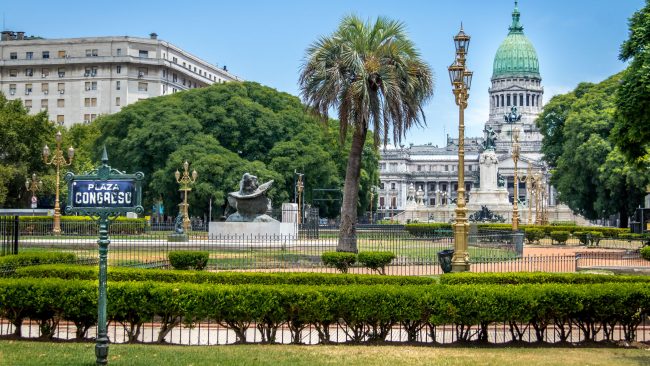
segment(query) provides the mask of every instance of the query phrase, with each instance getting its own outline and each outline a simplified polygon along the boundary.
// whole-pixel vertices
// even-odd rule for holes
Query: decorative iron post
[[[184,171],[181,178],[181,173],[177,170],[175,173],[175,177],[177,182],[182,187],[178,190],[184,192],[184,197],[182,205],[183,218],[183,227],[185,234],[189,233],[190,223],[188,212],[188,206],[189,206],[187,201],[188,193],[191,189],[190,185],[194,183],[198,177],[198,173],[194,169],[192,172],[191,179],[189,173],[189,164],[186,160],[183,165]]]
[[[464,111],[467,106],[467,102],[473,73],[466,68],[466,55],[468,51],[470,37],[464,33],[461,23],[461,28],[458,34],[454,37],[454,41],[456,52],[456,58],[454,62],[448,69],[456,104],[459,106],[459,129],[458,152],[458,182],[457,199],[456,218],[454,226],[454,254],[452,260],[452,271],[456,272],[469,271],[468,235],[469,229],[469,224],[467,220],[467,209],[465,203],[464,160]]]
[[[66,209],[66,213],[81,213],[97,219],[99,226],[99,238],[98,242],[99,260],[98,322],[95,352],[97,365],[107,365],[108,361],[109,340],[107,332],[107,271],[108,253],[110,241],[108,232],[110,220],[122,213],[133,212],[140,214],[145,213],[141,203],[142,190],[141,185],[144,175],[141,171],[134,174],[126,174],[110,167],[108,161],[106,149],[104,148],[102,158],[102,166],[88,173],[77,176],[70,172],[65,175],[65,179],[68,184],[68,197]]]
[[[55,201],[54,213],[53,232],[56,235],[60,235],[61,231],[60,224],[60,200],[59,196],[60,184],[60,168],[63,166],[71,166],[74,155],[74,149],[71,145],[68,150],[68,160],[65,158],[61,149],[62,135],[60,131],[58,131],[55,136],[56,144],[56,148],[54,152],[54,155],[50,161],[48,159],[50,152],[49,146],[45,145],[42,152],[44,161],[46,165],[52,165],[56,166],[56,178]]]
[[[518,174],[517,165],[520,153],[519,130],[516,126],[513,130],[513,134],[512,155],[514,166],[514,188],[513,205],[512,228],[513,231],[517,231],[519,228],[519,221],[518,198]]]

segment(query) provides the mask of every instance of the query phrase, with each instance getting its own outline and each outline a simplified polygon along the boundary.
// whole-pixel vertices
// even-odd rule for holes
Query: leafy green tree
[[[4,95],[0,94],[0,206],[19,208],[28,206],[29,195],[25,192],[25,180],[34,173],[44,181],[50,181],[44,177],[48,171],[42,160],[42,149],[45,144],[52,146],[56,128],[47,118],[47,114],[43,112],[30,116],[19,99],[9,101]],[[50,192],[48,184],[39,195]]]
[[[582,83],[570,93],[553,97],[538,118],[537,123],[543,135],[542,151],[545,155],[544,159],[553,167],[551,181],[558,191],[558,200],[565,203],[573,210],[589,219],[597,219],[605,215],[620,214],[621,226],[627,226],[627,218],[644,198],[647,175],[632,165],[626,163],[621,152],[610,141],[610,132],[615,123],[615,96],[622,74],[617,74],[598,84]]]
[[[412,42],[408,39],[402,23],[380,17],[373,24],[364,22],[355,16],[346,16],[335,33],[313,43],[306,52],[306,61],[301,71],[299,82],[304,101],[317,113],[326,118],[331,109],[337,109],[340,123],[340,134],[343,139],[347,134],[348,128],[352,130],[352,142],[346,169],[341,218],[338,251],[356,252],[356,221],[362,166],[362,154],[368,130],[372,129],[376,146],[382,139],[385,143],[391,130],[394,141],[398,142],[409,128],[423,120],[422,106],[433,93],[433,83],[431,69],[420,57]]]
[[[613,128],[612,135],[614,141],[626,158],[634,164],[647,167],[650,163],[650,1],[646,0],[645,7],[634,13],[629,22],[629,38],[621,46],[619,58],[624,61],[632,60],[630,65],[624,73],[616,95],[617,116],[617,122]]]

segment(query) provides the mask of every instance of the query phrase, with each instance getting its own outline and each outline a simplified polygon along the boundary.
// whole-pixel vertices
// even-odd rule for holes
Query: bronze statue
[[[258,186],[257,177],[248,173],[244,173],[240,182],[240,190],[237,192],[232,192],[228,194],[228,205],[237,211],[226,218],[226,222],[274,222],[277,221],[266,214],[269,206],[269,200],[266,196],[266,191],[271,187],[273,180]]]
[[[184,234],[183,223],[184,215],[182,211],[179,211],[179,212],[175,219],[174,226],[174,230],[176,234]]]
[[[483,145],[484,150],[494,150],[496,146],[496,134],[492,127],[488,125],[484,131],[486,135],[484,144]]]
[[[504,121],[508,123],[512,123],[517,122],[521,120],[521,114],[518,113],[517,109],[514,105],[511,109],[510,113],[504,115]]]

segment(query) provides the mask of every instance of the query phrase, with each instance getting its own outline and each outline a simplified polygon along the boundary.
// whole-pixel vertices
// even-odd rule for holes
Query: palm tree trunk
[[[341,212],[341,220],[338,246],[336,251],[345,252],[357,252],[356,235],[357,206],[362,155],[367,133],[367,127],[356,127],[352,139],[351,150],[348,159]]]

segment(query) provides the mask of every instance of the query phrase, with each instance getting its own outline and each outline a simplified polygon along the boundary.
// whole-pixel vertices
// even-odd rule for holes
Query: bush
[[[598,274],[576,273],[558,273],[536,272],[506,272],[504,273],[457,273],[443,274],[440,278],[440,283],[447,285],[457,285],[472,284],[476,285],[485,284],[511,285],[530,284],[544,284],[553,283],[576,284],[624,283],[635,282],[646,283],[650,283],[650,276],[602,275]]]
[[[590,231],[589,233],[591,241],[590,245],[598,245],[601,239],[603,239],[604,235],[602,232],[596,231]]]
[[[640,253],[643,259],[650,261],[650,246],[647,245],[642,248],[641,247]]]
[[[545,236],[544,231],[540,229],[529,228],[525,228],[524,231],[525,238],[529,243],[538,242]]]
[[[385,276],[385,267],[395,258],[395,254],[391,252],[387,251],[379,251],[373,252],[367,251],[369,252],[360,252],[358,255],[358,262],[364,266],[378,272],[378,273]]]
[[[435,279],[426,277],[410,276],[387,276],[348,274],[306,273],[218,272],[206,272],[154,269],[143,269],[119,267],[111,267],[108,273],[108,281],[151,281],[173,283],[183,282],[201,284],[223,284],[232,285],[249,284],[272,285],[350,285],[354,284],[365,285],[431,285],[436,283]],[[70,265],[53,264],[24,267],[16,270],[15,277],[28,278],[55,278],[71,280],[96,280],[98,276],[98,268],[94,266]]]
[[[451,224],[447,223],[412,223],[404,226],[405,230],[410,234],[416,237],[423,237],[448,236],[452,236],[452,228]]]
[[[347,273],[350,266],[352,266],[356,261],[356,254],[348,252],[323,252],[321,256],[323,263],[327,266],[335,267],[336,268],[343,273]]]
[[[567,231],[552,231],[550,234],[551,239],[555,242],[556,242],[561,245],[564,245],[568,239],[570,235],[571,234]]]
[[[168,258],[173,268],[180,270],[193,269],[200,270],[204,269],[207,264],[209,256],[209,251],[170,251],[168,254]]]
[[[74,253],[56,252],[35,252],[31,253],[22,253],[15,255],[0,256],[0,273],[5,275],[13,273],[15,268],[20,267],[51,263],[73,263],[77,261],[77,257]]]

